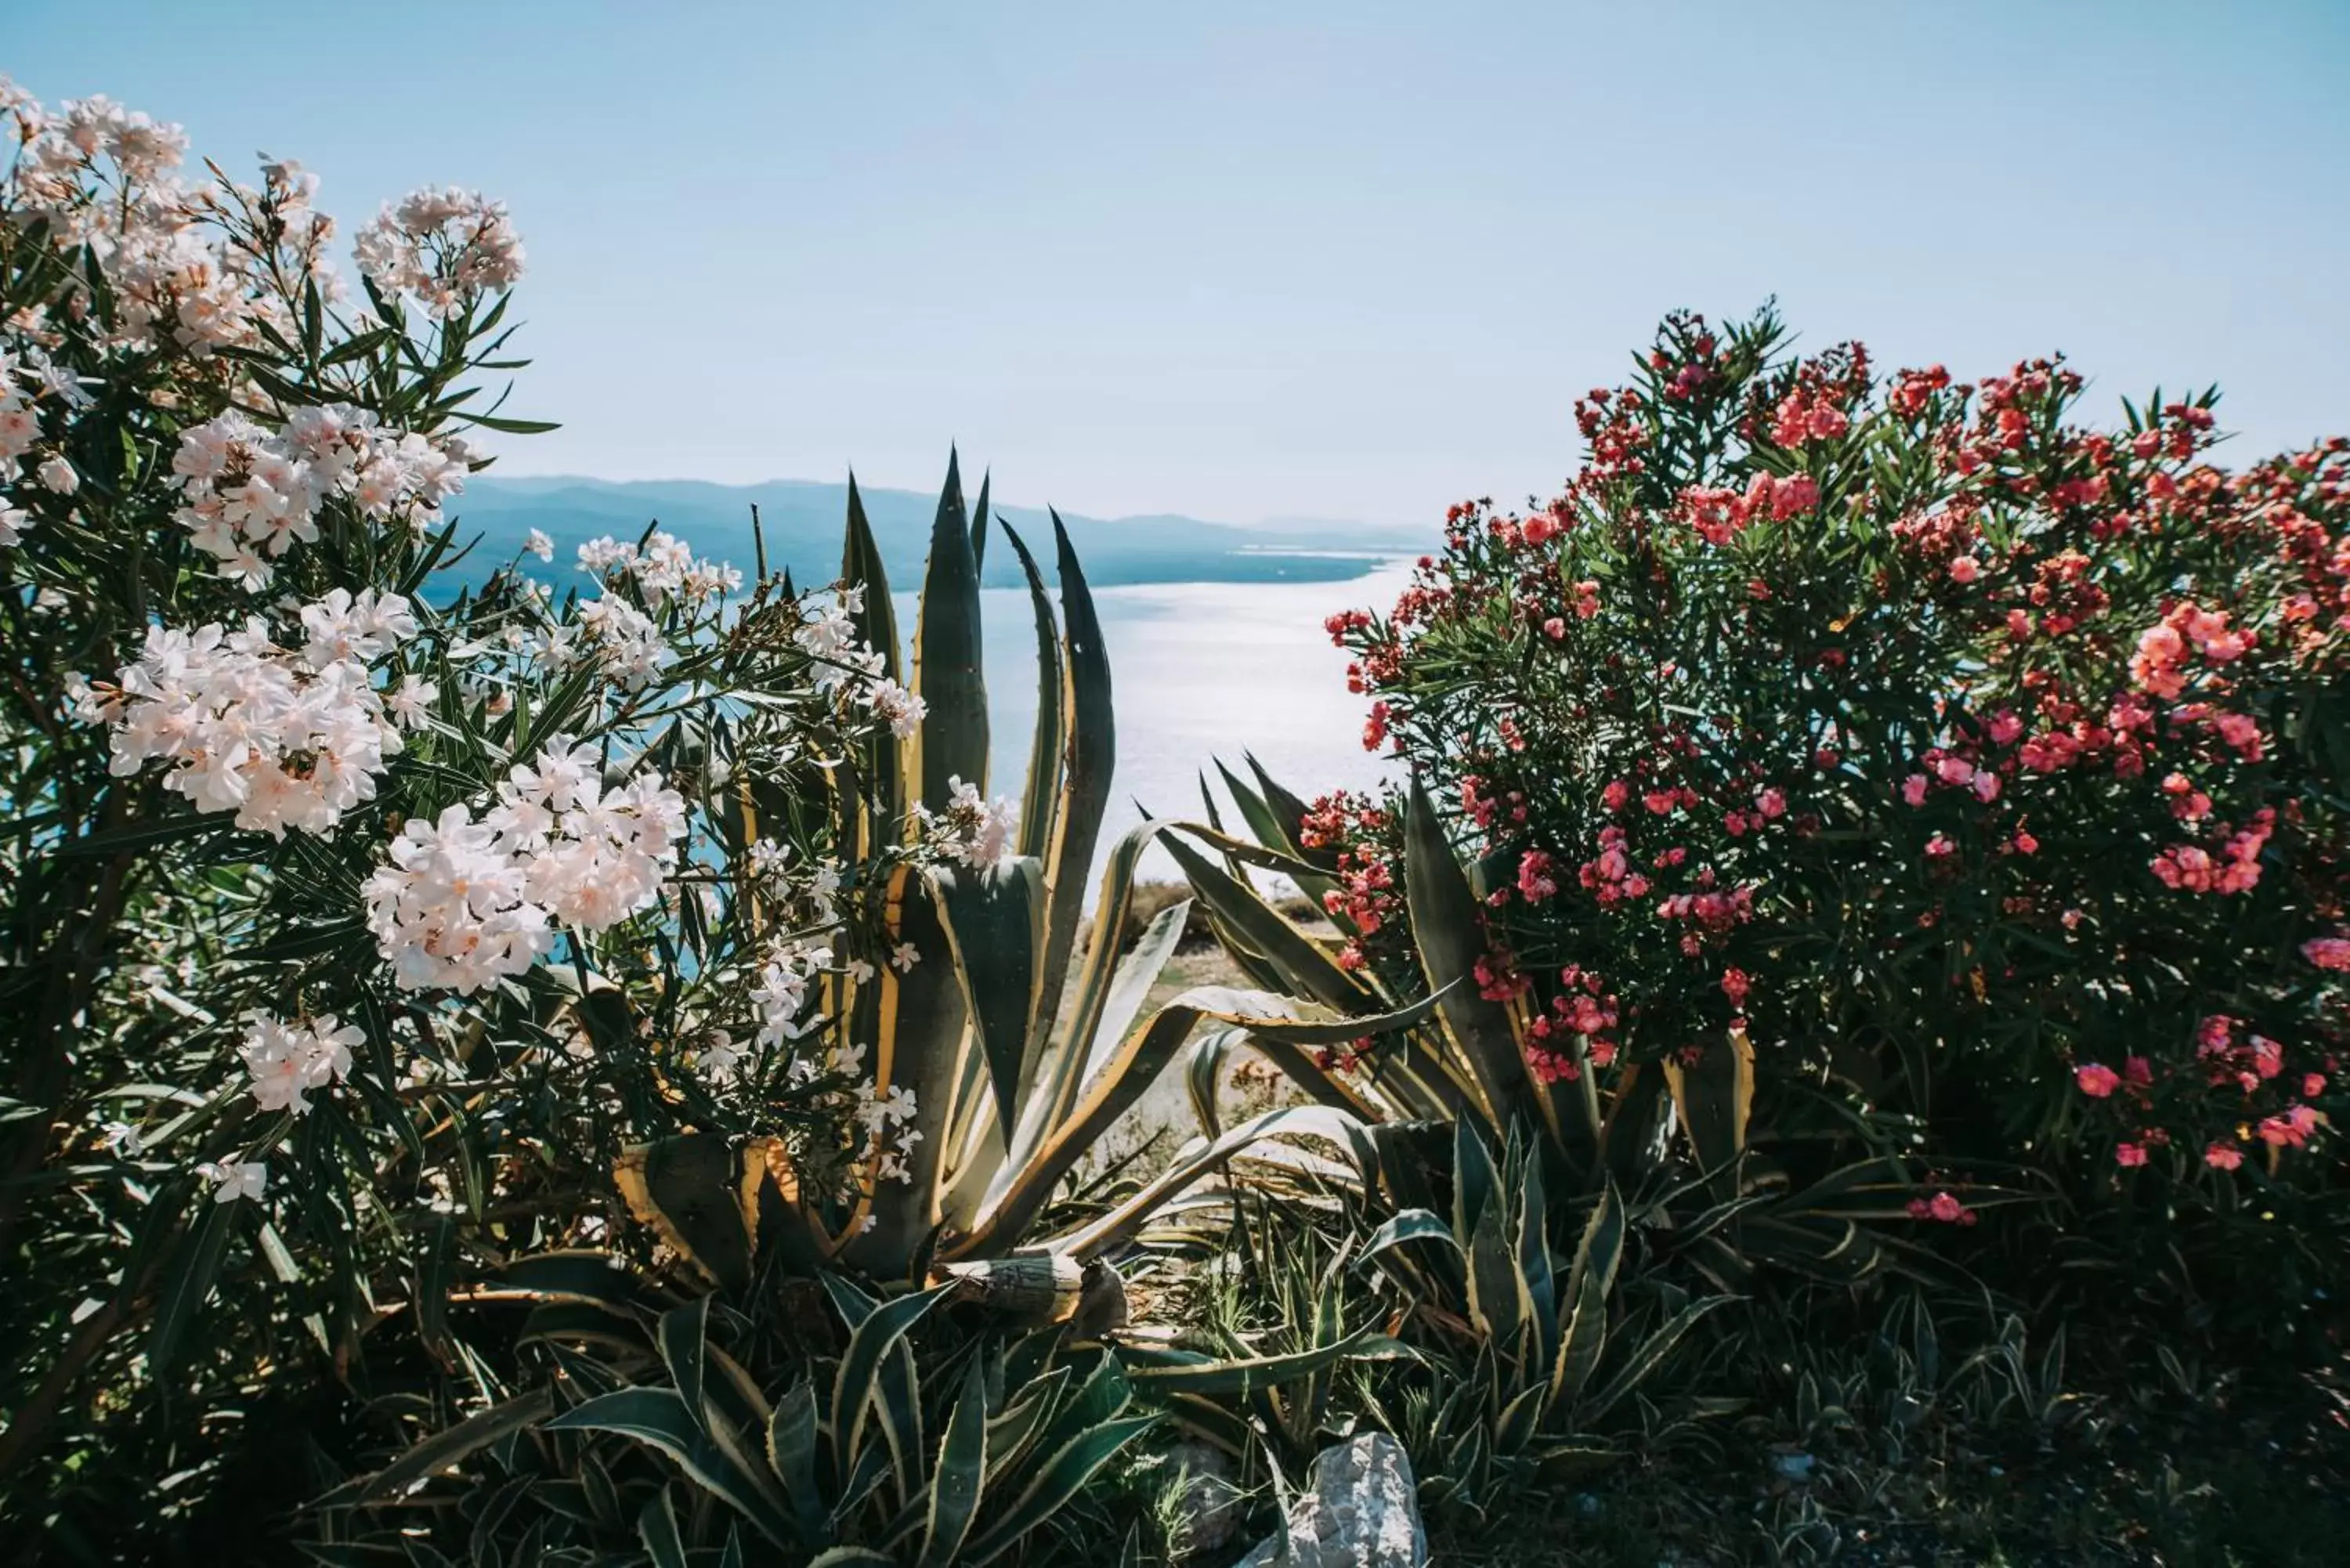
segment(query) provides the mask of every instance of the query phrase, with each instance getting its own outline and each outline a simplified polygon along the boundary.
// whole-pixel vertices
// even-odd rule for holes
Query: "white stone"
[[[1261,1542],[1236,1568],[1424,1568],[1428,1554],[1410,1464],[1401,1446],[1385,1434],[1368,1434],[1325,1450],[1315,1461],[1311,1490],[1292,1500],[1284,1530]]]

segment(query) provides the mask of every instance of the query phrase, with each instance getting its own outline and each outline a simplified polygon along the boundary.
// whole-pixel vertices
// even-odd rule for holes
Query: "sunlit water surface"
[[[1117,770],[1101,845],[1104,851],[1149,811],[1155,816],[1197,819],[1201,812],[1198,775],[1220,757],[1245,778],[1243,753],[1254,753],[1275,779],[1306,799],[1334,788],[1368,786],[1383,777],[1384,764],[1361,748],[1367,700],[1346,691],[1347,654],[1333,647],[1322,624],[1334,611],[1355,607],[1388,607],[1409,579],[1409,562],[1398,561],[1346,582],[1146,585],[1099,589],[1095,596],[1111,665],[1117,723]],[[1036,706],[1033,615],[1024,590],[987,590],[982,596],[993,756],[988,792],[1019,797]],[[1145,877],[1175,876],[1172,861],[1155,847],[1142,867]],[[913,595],[898,595],[900,634],[910,639],[914,626]]]

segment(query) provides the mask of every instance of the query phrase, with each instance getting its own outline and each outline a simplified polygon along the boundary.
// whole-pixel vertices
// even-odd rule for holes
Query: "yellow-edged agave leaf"
[[[1128,831],[1111,850],[1104,867],[1087,953],[1076,977],[1076,993],[1066,1025],[1033,1037],[1024,1079],[1034,1085],[1032,1113],[1023,1116],[1014,1147],[1015,1161],[1034,1150],[1040,1130],[1066,1116],[1087,1076],[1091,1044],[1122,968],[1120,939],[1131,910],[1135,873],[1142,850],[1166,825],[1148,821]],[[1057,1006],[1058,998],[1039,1003],[1039,1017],[1046,1006]]]
[[[756,1199],[746,1204],[739,1158],[722,1135],[689,1133],[625,1148],[614,1165],[615,1181],[634,1219],[650,1226],[697,1272],[725,1288],[739,1289],[749,1282]]]
[[[943,868],[932,874],[954,971],[962,982],[966,1009],[976,1036],[998,1127],[1008,1141],[1023,1089],[1022,1067],[1029,1021],[1041,979],[1034,967],[1041,950],[1045,900],[1041,867],[1035,859],[1020,858],[983,868]],[[974,1075],[965,1074],[957,1094],[975,1094]],[[937,1123],[941,1127],[968,1120],[961,1116]]]
[[[1221,1021],[1264,1037],[1296,1044],[1330,1044],[1384,1030],[1407,1027],[1426,1016],[1433,1002],[1425,1001],[1397,1012],[1367,1018],[1330,1018],[1290,999],[1264,992],[1200,987],[1175,997],[1135,1031],[1093,1079],[1069,1116],[1049,1127],[1034,1155],[1024,1160],[966,1234],[947,1239],[945,1256],[984,1256],[1014,1246],[1066,1175],[1114,1120],[1145,1093],[1202,1019]]]
[[[1115,1208],[1082,1228],[1055,1240],[1050,1245],[1082,1260],[1089,1259],[1127,1236],[1169,1199],[1224,1165],[1234,1154],[1258,1141],[1274,1137],[1311,1135],[1349,1149],[1357,1147],[1352,1135],[1361,1124],[1347,1113],[1322,1106],[1282,1107],[1262,1114],[1212,1139],[1193,1139],[1183,1147],[1165,1171]]]
[[[1412,929],[1430,990],[1446,994],[1439,1012],[1471,1074],[1490,1127],[1503,1127],[1533,1099],[1511,1012],[1502,1005],[1485,999],[1473,982],[1474,965],[1486,954],[1481,905],[1448,840],[1423,786],[1415,779],[1410,786],[1406,818],[1406,893]],[[1555,1137],[1560,1134],[1555,1113],[1544,1116]]]
[[[1754,1052],[1744,1027],[1733,1024],[1724,1043],[1705,1049],[1693,1064],[1686,1065],[1669,1056],[1661,1063],[1662,1074],[1677,1113],[1702,1169],[1718,1174],[1734,1188],[1737,1175],[1731,1168],[1746,1147],[1746,1135],[1755,1089]]]
[[[881,656],[883,678],[897,681],[901,676],[899,636],[889,581],[852,472],[849,482],[842,580],[850,589],[862,589],[859,607],[851,613],[851,620],[865,645]],[[895,826],[904,810],[903,778],[895,743],[884,735],[864,745],[850,777],[827,779],[840,799],[847,820],[844,842],[858,844],[860,856],[869,852],[876,825],[885,831]]]
[[[1270,906],[1255,891],[1178,839],[1170,838],[1165,846],[1180,866],[1196,896],[1241,933],[1252,947],[1274,964],[1292,991],[1343,1011],[1362,1012],[1377,1007],[1378,999],[1361,982],[1338,965],[1329,950]]]
[[[1606,1347],[1609,1298],[1625,1236],[1625,1214],[1612,1182],[1604,1188],[1581,1236],[1567,1278],[1564,1299],[1565,1313],[1559,1352],[1552,1371],[1553,1398],[1571,1402],[1581,1397]]]
[[[983,572],[984,557],[990,522],[990,493],[992,483],[992,470],[983,471],[982,486],[972,513],[970,530],[971,551],[975,570]]]
[[[1087,1040],[1081,1079],[1089,1081],[1126,1037],[1149,992],[1181,940],[1192,903],[1188,898],[1159,911],[1147,925],[1130,952],[1118,961],[1109,984],[1089,1020],[1082,1012],[1071,1031],[1072,1044]],[[1081,1009],[1091,997],[1091,987],[1080,998]]]
[[[1086,885],[1108,796],[1116,753],[1109,664],[1098,619],[1087,582],[1057,513],[1053,516],[1063,625],[1062,781],[1045,860],[1045,879],[1050,891],[1038,1014],[1031,1020],[1031,1061],[1042,1053],[1069,967],[1087,889]]]
[[[871,983],[879,998],[873,1079],[877,1095],[902,1089],[913,1095],[917,1115],[907,1129],[920,1134],[903,1160],[910,1179],[879,1179],[863,1210],[874,1220],[869,1227],[853,1214],[842,1255],[878,1277],[903,1278],[911,1267],[916,1250],[937,1223],[936,1202],[941,1170],[949,1152],[942,1133],[962,1072],[969,1016],[937,896],[930,880],[912,867],[900,866],[890,873],[883,918],[890,944],[912,946],[916,961],[902,972],[894,963],[882,967]]]
[[[1059,803],[1065,742],[1064,677],[1060,628],[1034,556],[1017,533],[1006,523],[1002,526],[1019,561],[1030,594],[1035,626],[1038,691],[1037,708],[1018,828],[1017,853],[1042,859],[1050,846]]]
[[[926,704],[914,740],[910,781],[920,801],[933,811],[944,810],[952,796],[950,780],[957,778],[984,793],[988,782],[989,727],[983,671],[978,576],[954,453],[951,453],[949,472],[935,519],[914,638],[914,691]]]

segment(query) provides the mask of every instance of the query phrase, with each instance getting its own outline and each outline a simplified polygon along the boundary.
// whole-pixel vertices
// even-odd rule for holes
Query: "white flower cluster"
[[[578,628],[605,672],[626,689],[638,690],[649,685],[675,657],[654,620],[625,599],[608,595],[578,606]],[[549,641],[548,655],[559,668],[576,655],[569,629],[558,627]]]
[[[913,1177],[908,1162],[924,1134],[911,1124],[918,1112],[916,1093],[901,1085],[892,1085],[886,1096],[876,1096],[869,1083],[861,1085],[854,1118],[870,1140],[866,1157],[872,1162],[874,1180],[893,1179],[910,1186]]]
[[[257,1104],[263,1111],[289,1110],[299,1116],[311,1108],[304,1095],[344,1080],[351,1069],[351,1048],[363,1043],[365,1035],[358,1026],[341,1025],[334,1014],[323,1014],[307,1023],[286,1023],[260,1010],[247,1014],[248,1031],[239,1050]]]
[[[806,1019],[811,985],[831,963],[835,955],[829,946],[815,940],[804,939],[774,943],[766,951],[749,996],[758,1025],[758,1045],[767,1049],[803,1036],[821,1020]]]
[[[294,320],[286,295],[313,283],[329,304],[340,297],[340,284],[323,251],[334,225],[311,206],[317,181],[289,161],[265,164],[265,191],[224,183],[219,190],[190,191],[175,175],[187,149],[183,131],[99,98],[65,101],[54,115],[4,78],[0,78],[0,117],[13,118],[22,150],[6,177],[5,203],[47,222],[59,243],[92,254],[117,299],[113,337],[129,347],[146,349],[166,340],[200,357],[224,347],[257,345],[265,323],[290,336]]]
[[[237,826],[282,837],[288,827],[317,835],[329,831],[346,811],[374,795],[378,778],[402,743],[383,694],[371,685],[368,663],[416,633],[416,622],[404,597],[365,590],[356,598],[340,588],[300,612],[308,640],[299,650],[278,647],[257,617],[234,633],[215,622],[191,633],[151,626],[138,661],[121,669],[114,684],[72,681],[77,720],[112,726],[110,771],[128,776],[156,759],[174,764],[163,784],[203,811],[234,810]],[[389,704],[394,711],[421,714],[432,688],[412,676]]]
[[[743,579],[740,570],[725,563],[695,557],[689,544],[658,529],[639,547],[606,535],[578,545],[577,555],[580,570],[608,580],[619,572],[632,577],[648,599],[658,605],[676,596],[694,604],[740,589]],[[532,549],[537,554],[537,540],[545,538],[534,531]],[[551,540],[541,558],[551,553]]]
[[[444,190],[419,189],[395,205],[389,203],[357,234],[355,250],[360,270],[385,294],[414,293],[435,319],[453,318],[484,292],[509,288],[523,276],[525,252],[504,203],[452,186]]]
[[[331,498],[347,498],[364,521],[380,525],[431,526],[441,522],[441,502],[463,488],[472,453],[461,438],[443,438],[438,445],[419,435],[383,428],[370,415],[344,403],[296,409],[275,433],[234,410],[183,431],[172,462],[173,479],[186,502],[174,514],[199,547],[220,562],[219,575],[256,589],[270,582],[276,563],[296,541],[317,541],[318,508]]]
[[[240,1200],[259,1201],[267,1188],[267,1167],[264,1161],[203,1162],[197,1167],[197,1173],[213,1184],[213,1198],[216,1203],[225,1204]]]
[[[945,810],[936,813],[918,803],[915,808],[933,848],[947,857],[972,868],[990,868],[1010,854],[1018,809],[1009,796],[999,796],[990,803],[976,786],[952,775],[949,781],[951,796]]]
[[[0,488],[13,482],[25,456],[40,437],[39,413],[34,405],[43,389],[36,388],[15,355],[0,351]],[[11,504],[0,489],[0,547],[16,547],[36,520],[24,509]],[[68,378],[67,386],[78,389]]]
[[[402,988],[475,992],[527,969],[553,948],[555,924],[599,932],[656,901],[663,877],[675,867],[685,826],[685,801],[652,770],[607,790],[594,750],[557,736],[530,763],[515,765],[478,822],[466,804],[449,806],[432,823],[411,821],[390,846],[390,863],[375,870],[364,887],[369,923]]]
[[[795,634],[795,641],[817,662],[811,677],[818,692],[829,694],[853,684],[856,701],[889,722],[895,738],[907,739],[917,732],[927,707],[923,700],[896,681],[882,676],[883,656],[864,645],[851,618],[862,609],[863,587],[842,589],[835,605],[813,608]]]

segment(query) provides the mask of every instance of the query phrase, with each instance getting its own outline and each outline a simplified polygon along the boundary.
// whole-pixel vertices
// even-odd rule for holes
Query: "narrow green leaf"
[[[638,1518],[639,1534],[654,1568],[687,1568],[688,1561],[672,1507],[670,1487],[665,1486],[649,1500]]]
[[[857,1461],[884,1357],[899,1338],[950,1293],[951,1286],[939,1286],[893,1298],[874,1309],[854,1330],[835,1376],[830,1427],[837,1473],[848,1474]],[[828,1273],[822,1277],[828,1288],[834,1288],[834,1277]]]
[[[201,1216],[192,1222],[163,1272],[147,1347],[149,1377],[159,1382],[164,1378],[188,1325],[213,1288],[234,1226],[237,1203],[207,1202]]]
[[[935,522],[914,637],[914,690],[926,704],[915,742],[915,766],[910,771],[920,802],[933,811],[944,811],[954,794],[951,781],[959,780],[985,794],[989,754],[988,716],[983,663],[979,582],[955,459],[952,453]]]
[[[1034,556],[1015,531],[1006,523],[1003,526],[1019,561],[1031,597],[1037,648],[1038,699],[1018,831],[1017,853],[1042,859],[1049,851],[1060,793],[1066,716],[1064,711],[1064,674],[1060,628]]]
[[[946,1568],[953,1563],[980,1506],[986,1469],[987,1411],[983,1361],[974,1355],[945,1433],[931,1476],[927,1530],[918,1568]]]
[[[660,1353],[688,1413],[699,1428],[709,1429],[704,1397],[706,1334],[711,1298],[703,1294],[690,1304],[674,1308],[660,1316],[657,1332]]]

